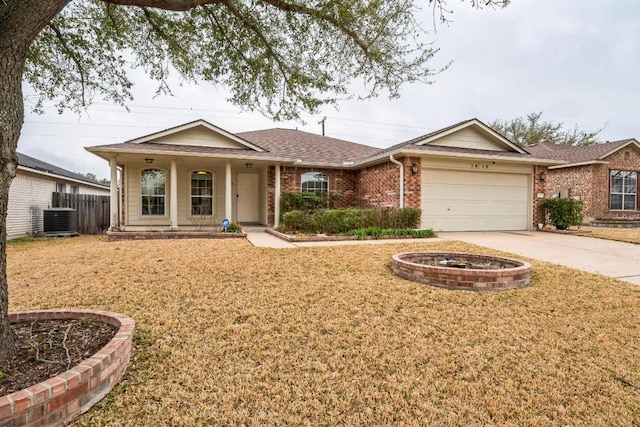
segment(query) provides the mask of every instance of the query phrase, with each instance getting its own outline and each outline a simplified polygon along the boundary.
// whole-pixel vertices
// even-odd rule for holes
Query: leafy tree
[[[0,224],[5,224],[9,189],[17,167],[16,147],[24,118],[22,82],[28,83],[40,94],[40,100],[34,108],[41,111],[43,100],[53,99],[60,111],[69,109],[82,112],[96,96],[124,106],[131,98],[131,84],[125,72],[125,66],[139,67],[158,82],[158,93],[171,93],[166,81],[170,71],[177,71],[187,83],[207,82],[224,85],[231,90],[230,102],[261,112],[276,119],[296,118],[300,110],[315,112],[321,104],[330,104],[349,97],[348,84],[357,79],[367,86],[364,98],[378,95],[385,90],[392,97],[399,97],[399,87],[405,82],[427,82],[434,73],[427,65],[437,50],[419,39],[425,34],[415,19],[420,3],[433,7],[434,15],[447,16],[446,0],[325,0],[1,0],[0,5],[0,215]],[[6,272],[5,227],[0,227],[0,361],[12,353],[14,349],[8,321],[8,302]],[[473,7],[505,6],[509,0],[469,0]]]
[[[85,176],[87,178],[94,181],[97,181],[97,178],[95,174],[91,173],[86,173]]]
[[[106,178],[103,178],[98,181],[99,183],[100,181],[100,183],[108,186],[108,184],[109,186],[111,182],[110,180]]]
[[[562,122],[545,121],[541,120],[542,112],[528,113],[526,117],[520,117],[510,120],[495,120],[488,125],[519,146],[524,147],[533,145],[539,142],[551,142],[556,144],[580,146],[592,145],[599,142],[597,137],[604,127],[592,132],[586,132],[578,129],[577,125],[572,129],[565,129]]]

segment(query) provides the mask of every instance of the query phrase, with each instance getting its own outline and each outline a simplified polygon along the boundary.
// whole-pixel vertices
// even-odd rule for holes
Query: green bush
[[[559,230],[565,230],[573,225],[580,225],[583,219],[582,208],[582,202],[578,200],[570,198],[554,198],[544,200],[541,205],[544,210],[549,223],[556,227]]]
[[[314,211],[320,209],[333,209],[335,206],[337,201],[341,196],[339,192],[323,193],[318,194],[311,192],[304,192],[306,193],[286,191],[282,192],[280,201],[282,214],[295,210],[310,211]]]
[[[283,214],[279,231],[287,233],[296,233],[315,234],[320,233],[332,235],[349,232],[353,230],[372,228],[379,229],[413,229],[418,226],[421,213],[420,209],[409,208],[399,209],[384,208],[382,209],[324,209],[313,211],[294,210]]]

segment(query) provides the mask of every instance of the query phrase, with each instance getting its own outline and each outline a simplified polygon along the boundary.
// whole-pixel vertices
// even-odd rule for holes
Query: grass
[[[640,244],[640,228],[615,228],[601,227],[581,226],[579,229],[589,231],[588,237],[594,237],[603,239],[619,241],[631,243]]]
[[[254,248],[244,240],[186,240],[106,243],[103,238],[81,237],[70,239],[46,239],[8,247],[10,309],[81,307],[121,312],[136,319],[136,351],[125,379],[106,398],[75,422],[75,426],[320,425],[635,425],[640,419],[640,318],[640,287],[542,262],[531,261],[534,270],[532,284],[519,290],[485,293],[455,292],[418,284],[395,277],[389,269],[391,254],[409,251],[479,251],[476,246],[456,242],[422,241],[377,245],[302,248],[282,250]]]

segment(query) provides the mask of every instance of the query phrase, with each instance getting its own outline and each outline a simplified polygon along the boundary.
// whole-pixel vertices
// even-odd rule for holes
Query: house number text
[[[471,164],[471,168],[474,169],[489,169],[489,165],[487,164],[483,164],[473,163],[475,164]]]

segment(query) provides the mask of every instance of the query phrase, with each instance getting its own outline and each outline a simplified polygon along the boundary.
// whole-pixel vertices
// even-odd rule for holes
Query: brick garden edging
[[[227,233],[221,232],[193,231],[123,231],[106,231],[107,241],[112,242],[117,241],[140,240],[169,239],[189,239],[202,238],[213,239],[236,238],[245,238],[247,233],[241,232],[231,232]]]
[[[121,314],[103,311],[69,309],[13,312],[9,314],[10,322],[52,319],[90,319],[120,327],[112,340],[96,353],[76,366],[46,381],[16,392],[0,397],[0,425],[21,426],[62,426],[88,410],[108,393],[121,378],[130,360],[135,323],[133,319]]]
[[[463,290],[484,291],[510,289],[522,287],[529,283],[531,274],[531,264],[507,258],[464,253],[438,252],[410,252],[392,255],[392,269],[395,274],[406,279],[452,290]],[[481,269],[461,268],[426,265],[414,261],[424,257],[435,258],[447,258],[451,259],[462,258],[483,262],[489,261],[500,262],[513,267],[490,269]]]

